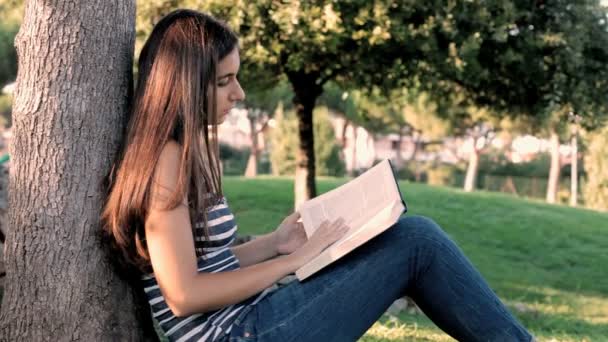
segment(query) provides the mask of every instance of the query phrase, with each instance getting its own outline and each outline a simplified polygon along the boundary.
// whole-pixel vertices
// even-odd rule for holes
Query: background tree
[[[410,87],[417,83],[432,96],[439,99],[459,88],[477,106],[513,116],[524,115],[538,116],[541,108],[547,108],[550,94],[555,94],[553,76],[561,63],[551,63],[551,57],[559,51],[572,60],[580,50],[564,49],[554,43],[566,29],[555,19],[575,12],[575,19],[591,19],[590,15],[599,5],[597,0],[587,0],[574,6],[565,1],[525,3],[512,1],[450,2],[431,3],[419,1],[401,7],[396,1],[372,2],[361,0],[345,2],[322,1],[286,2],[263,0],[253,2],[209,0],[190,0],[179,3],[208,11],[228,20],[242,37],[242,58],[265,72],[267,76],[285,75],[293,88],[299,134],[295,187],[296,203],[316,195],[312,112],[325,84],[332,80],[345,89],[355,89],[381,85],[383,89]],[[584,89],[594,83],[583,77],[577,89]],[[578,20],[584,26],[587,20]]]
[[[241,83],[246,92],[246,98],[244,102],[244,106],[247,111],[247,117],[249,121],[250,131],[251,149],[245,172],[245,177],[257,177],[260,151],[258,138],[260,133],[265,130],[279,103],[288,103],[290,98],[293,96],[291,91],[285,81],[276,81],[268,82],[268,79],[261,77],[257,77],[248,72],[250,69],[245,68],[245,74]]]
[[[0,25],[0,89],[5,85],[15,80],[17,69],[17,59],[16,52],[13,46],[14,38],[18,30],[18,24],[13,22],[7,22],[3,21]]]
[[[578,168],[579,160],[579,138],[580,115],[571,112],[569,115],[569,125],[571,156],[570,170],[571,178],[570,195],[570,199],[569,204],[574,207],[578,205],[579,171],[579,166]]]
[[[534,27],[551,32],[542,36],[542,46],[554,52],[543,60],[547,83],[542,90],[543,98],[540,114],[537,118],[550,139],[551,161],[546,198],[547,202],[554,203],[557,199],[561,165],[559,149],[563,137],[567,136],[569,118],[576,114],[581,125],[588,129],[594,129],[601,126],[608,108],[608,99],[605,95],[608,91],[608,71],[606,67],[608,60],[608,37],[606,21],[606,9],[597,1],[586,1],[572,3],[565,1],[548,2],[545,6],[542,17],[534,23]]]
[[[131,89],[131,77],[134,34],[135,7],[133,1],[116,1],[112,2],[55,0],[42,2],[27,1],[24,18],[15,42],[19,58],[19,69],[15,94],[9,194],[9,223],[11,228],[6,240],[5,257],[7,272],[6,286],[0,314],[0,334],[3,340],[53,341],[70,339],[135,341],[142,340],[150,329],[137,319],[134,293],[124,280],[115,273],[99,239],[99,214],[102,206],[103,192],[100,185],[109,168],[120,138]],[[145,308],[140,314],[149,312]]]
[[[297,140],[297,121],[294,109],[285,111],[280,103],[274,115],[275,125],[271,132],[271,151],[270,155],[272,164],[273,174],[278,175],[292,175],[295,173]],[[344,163],[340,157],[340,146],[336,139],[333,126],[330,120],[330,114],[328,108],[324,106],[320,106],[315,109],[315,119],[314,124],[316,144],[315,145],[316,171],[318,176],[343,176],[345,171]]]
[[[450,135],[463,137],[470,142],[470,150],[468,156],[467,167],[463,187],[464,191],[469,192],[473,191],[476,187],[481,154],[489,145],[500,129],[501,121],[501,115],[486,108],[480,108],[472,104],[465,100],[455,100],[448,110],[447,118],[448,128]],[[452,96],[457,98],[459,96]]]
[[[414,164],[414,178],[417,182],[421,180],[421,163],[418,159],[418,155],[425,152],[428,147],[444,145],[446,137],[450,135],[450,127],[449,123],[438,115],[438,109],[437,104],[432,101],[427,93],[423,92],[415,95],[410,102],[404,108],[403,114],[406,121],[412,129],[411,136],[413,143],[413,150],[409,158],[409,162]]]
[[[17,73],[17,57],[13,42],[16,34],[17,33],[23,12],[23,0],[14,0],[10,1],[4,0],[0,0],[0,13],[2,13],[2,21],[0,24],[0,89],[7,84],[14,81]]]
[[[363,118],[354,101],[351,93],[348,89],[343,89],[333,82],[329,82],[325,85],[323,93],[318,101],[320,105],[324,105],[331,111],[342,118],[342,125],[340,128],[340,143],[341,151],[340,158],[346,161],[347,141],[347,133],[349,126],[353,134],[353,143],[351,151],[351,166],[349,172],[352,177],[356,171],[357,139],[357,131],[362,122]]]
[[[414,163],[414,171],[416,180],[420,179],[419,165],[417,155],[431,145],[442,144],[445,138],[450,132],[449,123],[443,118],[438,115],[438,106],[426,93],[416,88],[408,89],[403,88],[382,91],[374,87],[370,92],[363,94],[359,92],[355,94],[356,103],[364,119],[363,124],[367,129],[377,133],[386,134],[394,133],[398,135],[398,140],[395,146],[396,166],[401,167],[403,162],[401,149],[403,137],[408,136],[413,143],[413,149],[409,157],[409,162]]]
[[[17,73],[17,58],[16,51],[14,47],[14,39],[19,27],[20,22],[23,14],[23,1],[19,0],[14,0],[10,1],[4,0],[0,0],[0,13],[2,13],[2,20],[0,23],[0,129],[10,127],[11,125],[11,117],[12,95],[3,93],[2,89],[7,85],[14,81]]]

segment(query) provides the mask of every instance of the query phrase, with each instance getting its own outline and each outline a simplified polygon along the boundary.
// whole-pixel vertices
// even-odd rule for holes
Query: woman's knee
[[[395,227],[396,233],[411,242],[412,239],[419,239],[433,241],[438,241],[449,238],[447,235],[436,222],[429,218],[424,216],[405,216],[400,218]]]

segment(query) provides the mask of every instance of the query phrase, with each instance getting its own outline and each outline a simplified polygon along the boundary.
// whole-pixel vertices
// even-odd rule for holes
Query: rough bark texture
[[[295,204],[295,208],[305,201],[316,196],[315,167],[314,137],[313,132],[313,111],[317,98],[322,92],[323,87],[322,84],[317,84],[318,75],[299,72],[288,73],[288,77],[291,83],[294,87],[295,96],[293,101],[298,119],[299,144],[296,154],[296,163],[294,192]]]
[[[19,58],[19,69],[13,111],[13,137],[10,149],[11,159],[9,194],[9,219],[10,233],[7,237],[5,255],[7,280],[0,316],[0,341],[137,341],[145,339],[144,333],[149,327],[138,321],[135,296],[130,286],[115,273],[104,247],[100,242],[98,220],[102,203],[101,180],[108,171],[119,142],[130,94],[132,61],[135,32],[135,2],[131,0],[103,1],[89,0],[77,1],[58,0],[54,1],[28,1],[22,26],[15,41]]]
[[[557,195],[559,182],[560,168],[560,158],[559,149],[560,143],[558,134],[554,131],[553,131],[550,138],[551,162],[548,183],[547,189],[546,200],[549,203],[555,203],[557,199]]]

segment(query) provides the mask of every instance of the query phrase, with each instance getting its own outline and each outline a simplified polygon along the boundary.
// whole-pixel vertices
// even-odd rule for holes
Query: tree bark
[[[571,184],[570,199],[569,204],[574,207],[577,206],[578,192],[578,133],[576,128],[573,128],[571,140]]]
[[[546,201],[549,203],[555,203],[557,199],[557,195],[559,183],[560,167],[560,159],[559,148],[560,146],[559,137],[556,131],[552,130],[550,138],[550,143],[551,161],[546,197]]]
[[[258,136],[256,128],[256,124],[258,115],[256,109],[249,109],[249,111],[255,113],[248,113],[247,117],[248,117],[250,128],[251,151],[248,160],[247,166],[245,172],[245,177],[252,178],[257,176],[257,169],[259,152],[258,141]]]
[[[19,59],[19,69],[13,109],[13,137],[10,148],[11,164],[9,179],[9,234],[5,245],[6,285],[0,315],[0,341],[138,341],[153,337],[151,327],[140,319],[150,310],[141,306],[141,291],[135,291],[114,270],[107,250],[101,242],[99,220],[103,197],[100,183],[107,173],[118,146],[132,89],[132,61],[135,33],[135,1],[129,0],[107,2],[90,0],[76,1],[27,1],[23,23],[15,40]]]
[[[479,156],[480,152],[476,145],[477,145],[478,138],[473,138],[473,146],[472,151],[469,157],[469,161],[466,175],[464,187],[464,191],[469,192],[474,191],[476,184],[478,170],[479,164]]]
[[[302,72],[287,72],[288,77],[293,87],[294,93],[293,101],[298,120],[298,126],[299,144],[296,153],[296,168],[295,173],[294,196],[295,201],[294,206],[296,209],[303,202],[316,196],[315,167],[314,137],[313,132],[313,110],[318,96],[322,93],[323,85],[316,83],[320,75]]]

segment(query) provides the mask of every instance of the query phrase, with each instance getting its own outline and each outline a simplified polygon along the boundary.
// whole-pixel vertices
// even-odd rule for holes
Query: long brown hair
[[[101,218],[104,231],[110,235],[126,262],[146,273],[151,270],[145,239],[144,223],[148,212],[154,171],[162,150],[168,141],[175,140],[181,146],[180,171],[176,190],[168,201],[168,210],[179,206],[186,195],[193,229],[201,219],[206,222],[206,208],[222,197],[221,176],[217,135],[216,73],[218,62],[236,48],[238,43],[237,35],[223,23],[208,15],[190,10],[176,10],[162,18],[155,26],[140,54],[138,68],[139,74],[123,143],[107,180],[107,198]],[[204,236],[208,238],[206,227]]]

